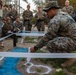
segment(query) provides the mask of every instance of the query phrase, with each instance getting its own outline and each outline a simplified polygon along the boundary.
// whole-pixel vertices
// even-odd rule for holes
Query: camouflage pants
[[[44,22],[40,22],[39,24],[38,22],[37,29],[39,31],[44,31],[45,29],[45,27]]]
[[[25,27],[26,32],[27,31],[31,31],[32,25],[30,21],[28,22],[29,21],[25,22],[25,26],[24,24]]]
[[[69,53],[73,51],[75,51],[76,47],[75,48],[76,44],[71,38],[65,37],[58,37],[48,42],[47,47],[48,50],[52,53]]]

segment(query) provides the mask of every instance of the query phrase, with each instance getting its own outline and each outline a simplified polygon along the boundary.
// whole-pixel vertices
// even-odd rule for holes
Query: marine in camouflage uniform
[[[22,16],[23,18],[24,24],[26,31],[31,31],[32,25],[31,20],[32,22],[33,14],[31,10],[30,12],[30,5],[27,5],[27,10],[24,11]]]
[[[19,20],[21,19],[18,17],[17,16],[16,21],[13,22],[14,31],[17,32],[21,32],[23,29],[23,22]]]
[[[51,15],[50,17],[52,18],[50,21],[48,28],[48,30],[44,37],[39,41],[39,43],[33,47],[30,48],[31,52],[34,52],[39,49],[43,47],[43,46],[47,46],[47,49],[52,53],[57,53],[68,52],[68,53],[76,49],[76,24],[74,20],[73,21],[72,17],[70,17],[67,13],[63,12],[62,11],[58,12],[59,7],[56,2],[52,2],[48,4],[44,9],[45,12],[47,12],[48,16]]]
[[[10,10],[8,14],[8,15],[11,19],[13,24],[14,20],[15,22],[17,15],[18,17],[18,13],[17,10],[14,9],[12,5],[10,5]]]
[[[74,8],[73,7],[68,4],[70,4],[69,0],[66,0],[65,3],[65,7],[62,8],[62,11],[67,12],[71,17],[75,19],[75,15],[76,17],[74,10]]]
[[[2,35],[2,28],[4,24],[2,20],[2,18],[0,18],[0,38]]]
[[[0,18],[2,18],[3,14],[2,4],[0,4]]]
[[[36,22],[35,26],[37,26],[37,30],[40,31],[44,31],[45,30],[45,26],[44,22],[45,18],[45,14],[41,11],[41,7],[39,5],[38,10],[39,11],[35,14]]]
[[[3,14],[3,18],[4,20],[7,16],[8,18],[8,16],[9,11],[8,10],[7,5],[4,5]]]
[[[2,28],[3,24],[2,20],[3,12],[2,7],[2,3],[0,3],[0,38],[2,34]],[[1,0],[0,2],[2,2]]]
[[[5,22],[3,27],[2,28],[2,37],[7,35],[11,33],[8,32],[13,32],[13,23],[12,25],[10,17],[8,17],[6,18],[6,22]]]

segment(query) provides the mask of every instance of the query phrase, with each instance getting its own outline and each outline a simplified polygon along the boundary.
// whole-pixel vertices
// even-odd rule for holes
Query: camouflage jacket
[[[45,18],[45,14],[42,12],[38,12],[35,14],[35,18],[38,19],[44,20]]]
[[[12,16],[13,20],[14,18],[15,20],[18,15],[18,12],[17,11],[13,9],[14,10],[11,10],[8,14],[8,15],[11,19]]]
[[[13,31],[13,27],[12,23],[9,23],[5,22],[3,28],[2,26],[2,31],[3,33],[7,33],[9,31]]]
[[[0,35],[1,37],[2,29],[2,28],[4,24],[2,20],[0,20]]]
[[[40,48],[41,48],[46,45],[47,45],[47,43],[51,40],[52,40],[57,37],[69,37],[75,40],[76,42],[76,24],[74,20],[73,20],[71,16],[70,17],[67,13],[60,11],[62,12],[59,12],[51,19],[49,24],[47,33],[45,35],[39,42],[35,47]]]
[[[6,18],[8,15],[9,11],[7,10],[3,10],[3,18]]]
[[[14,21],[13,24],[14,29],[17,31],[19,30],[17,29],[22,30],[23,30],[23,22],[22,21],[16,22],[18,21]]]
[[[0,9],[0,17],[3,17],[3,9]]]
[[[63,6],[62,11],[67,12],[71,17],[74,11],[73,7],[71,6],[67,6],[69,7],[64,7]]]
[[[30,19],[28,20],[32,20],[33,16],[33,15],[32,11],[28,11],[26,10],[24,11],[22,16],[25,21],[27,17],[28,18]]]

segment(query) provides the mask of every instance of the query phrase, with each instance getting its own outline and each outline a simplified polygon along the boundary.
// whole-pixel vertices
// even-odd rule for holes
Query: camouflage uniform
[[[6,22],[5,22],[3,27],[2,28],[2,36],[4,36],[8,35],[8,31],[13,31],[13,26],[11,22],[10,23]]]
[[[18,12],[14,9],[12,9],[8,14],[9,18],[10,17],[12,21],[12,24],[16,19],[17,15],[18,17]]]
[[[31,31],[32,26],[31,21],[33,17],[33,15],[32,11],[28,11],[26,10],[24,11],[22,16],[24,21],[24,25],[26,29],[26,31]],[[30,20],[25,19],[28,18]]]
[[[19,32],[21,32],[23,29],[23,22],[21,21],[18,22],[16,21],[13,22],[14,31]]]
[[[9,11],[7,10],[3,10],[3,19],[5,19],[8,15]]]
[[[36,24],[38,32],[39,31],[44,31],[45,29],[44,21],[45,17],[44,13],[42,12],[37,12],[35,15],[36,20],[37,24]]]
[[[76,23],[75,22],[67,13],[63,12],[59,12],[54,16],[53,20],[52,18],[49,24],[48,30],[44,37],[42,38],[36,46],[34,46],[36,51],[37,49],[41,48],[46,45],[48,50],[53,53],[54,51],[54,53],[59,52],[57,53],[61,52],[59,53],[64,52],[72,52],[70,51],[75,50],[76,46]]]
[[[3,19],[6,19],[8,16],[9,11],[7,5],[4,5],[3,8]]]
[[[0,19],[0,38],[2,34],[2,28],[4,24],[1,18]]]
[[[73,7],[71,6],[66,7],[66,6],[62,8],[62,11],[67,12],[71,17],[74,11]]]
[[[3,9],[0,9],[0,18],[4,17],[3,16]]]

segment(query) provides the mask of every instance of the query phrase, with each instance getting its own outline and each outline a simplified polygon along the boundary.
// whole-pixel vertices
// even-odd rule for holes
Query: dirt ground
[[[28,66],[23,65],[27,62],[25,61],[20,60],[17,66],[17,68],[22,74],[23,75],[42,75],[37,73],[33,74],[33,73],[28,74],[26,70],[28,67]],[[53,75],[55,71],[55,69],[50,66],[52,65],[48,64],[44,64],[41,62],[40,62],[39,58],[38,60],[32,59],[31,58],[31,62],[35,65],[44,65],[52,68],[52,72],[51,72],[48,74],[46,75]],[[32,71],[36,71],[38,69],[42,72],[39,72],[39,73],[47,71],[47,69],[46,68],[42,69],[44,68],[41,69],[41,68],[42,67],[38,68],[34,66],[30,69]]]
[[[13,40],[11,38],[7,38],[9,39],[5,39],[3,42],[4,46],[4,48],[0,49],[1,52],[9,52],[14,48],[13,45]],[[17,69],[24,75],[40,75],[38,74],[29,74],[26,72],[27,66],[25,66],[23,65],[27,62],[26,61],[22,61],[20,60],[17,66]],[[31,47],[35,45],[35,43],[24,43],[22,44],[21,42],[22,38],[19,38],[18,40],[17,47],[25,47],[23,48]],[[30,61],[36,65],[38,64],[45,65],[45,64],[42,63],[38,60],[31,59],[33,60]],[[71,74],[73,73],[68,72],[66,68],[63,68],[63,71],[67,73],[69,74],[67,75],[76,75],[76,74]],[[52,72],[53,73],[51,73],[47,75],[52,75],[56,72],[54,68]],[[46,64],[46,66],[50,66],[50,67],[52,66],[48,63],[49,64]],[[2,62],[1,60],[0,63]],[[72,62],[72,61],[71,60],[71,62]]]
[[[14,48],[13,45],[13,40],[11,38],[7,38],[9,39],[5,39],[3,42],[4,46],[4,48],[0,48],[0,52],[9,52]],[[28,74],[26,71],[27,66],[24,66],[24,65],[26,61],[22,61],[20,60],[17,66],[17,69],[24,75],[40,75],[38,74]],[[22,38],[19,38],[18,40],[17,47],[25,47],[23,48],[31,47],[35,45],[35,43],[21,43]],[[45,65],[38,60],[37,61],[33,59],[30,61],[36,65],[39,64]],[[73,74],[67,71],[65,67],[63,70],[64,71],[67,73],[69,74],[67,75],[76,75],[76,74]],[[52,73],[48,74],[49,75],[53,75],[53,74],[55,71],[55,69],[53,69]],[[45,66],[50,66],[51,68],[51,65],[49,63]],[[0,63],[2,62],[1,60]],[[46,29],[47,31],[47,28]],[[35,30],[36,30],[36,29],[35,28]]]

